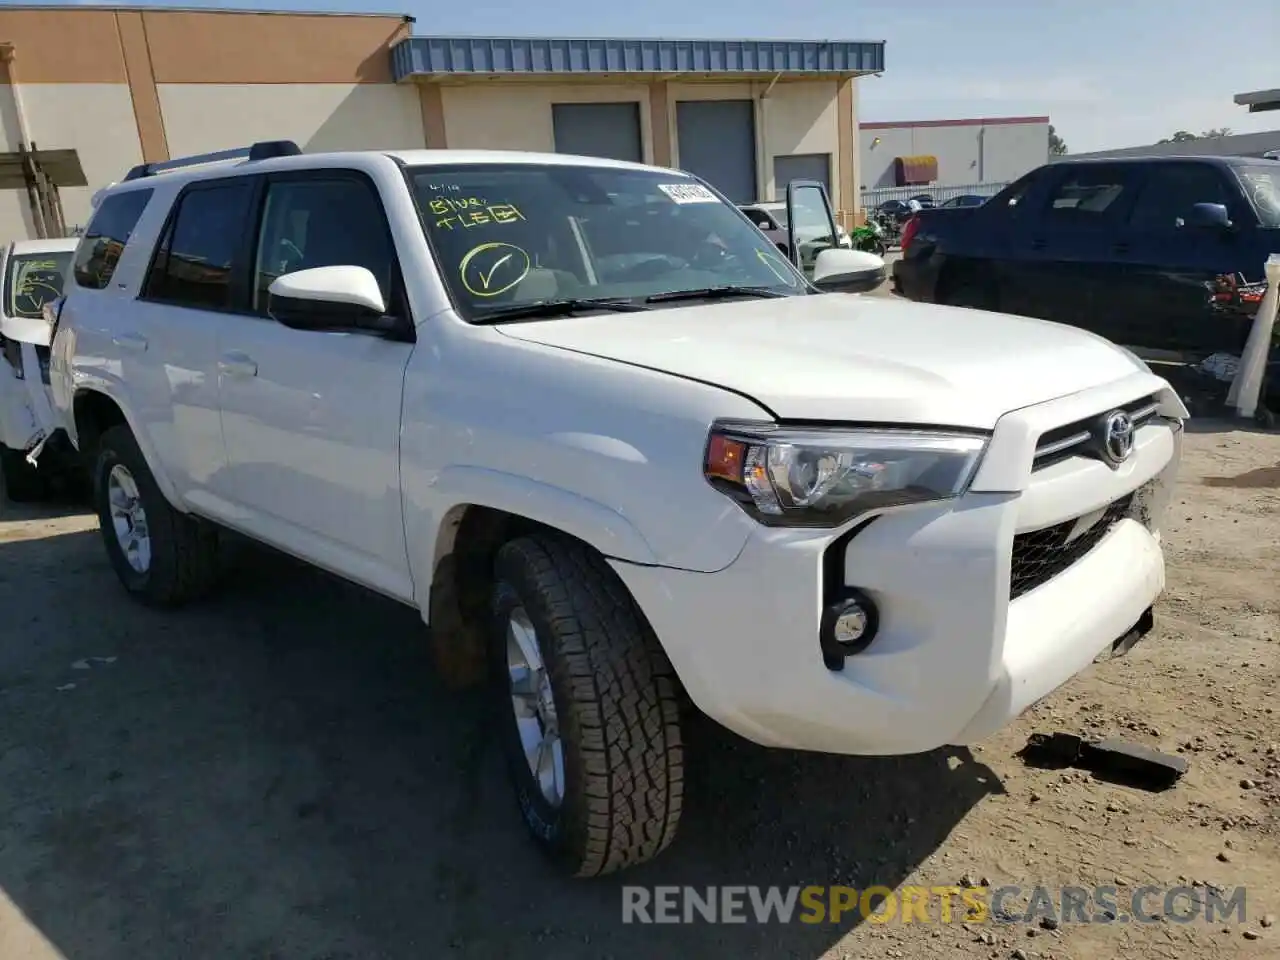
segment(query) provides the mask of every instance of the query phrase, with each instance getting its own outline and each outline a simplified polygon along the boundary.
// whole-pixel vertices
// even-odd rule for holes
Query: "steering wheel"
[[[714,272],[733,266],[738,260],[738,256],[719,244],[708,242],[699,246],[690,261],[691,266],[703,271]]]
[[[623,269],[614,274],[612,279],[616,281],[641,281],[652,280],[672,272],[679,268],[672,262],[675,258],[664,256],[655,256]]]

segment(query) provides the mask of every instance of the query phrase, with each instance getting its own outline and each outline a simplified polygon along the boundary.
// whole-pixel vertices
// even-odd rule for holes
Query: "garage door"
[[[608,103],[552,104],[555,148],[557,152],[583,155],[635,162],[643,162],[639,104],[635,102]]]
[[[829,196],[831,195],[830,173],[831,163],[829,154],[781,155],[774,158],[775,200],[785,200],[787,184],[794,180],[815,180],[823,184]]]
[[[734,203],[748,203],[758,200],[756,186],[754,105],[752,100],[722,100],[718,101],[685,101],[677,103],[677,127],[679,167],[703,178],[715,186]]]

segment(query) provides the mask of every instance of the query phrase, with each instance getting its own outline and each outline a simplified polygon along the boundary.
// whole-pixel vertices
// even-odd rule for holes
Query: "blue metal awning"
[[[400,41],[392,50],[393,77],[399,82],[416,76],[451,75],[716,74],[780,74],[818,76],[878,72],[884,70],[884,41],[843,41],[667,39],[619,38],[607,39],[541,38],[471,38],[413,36]]]

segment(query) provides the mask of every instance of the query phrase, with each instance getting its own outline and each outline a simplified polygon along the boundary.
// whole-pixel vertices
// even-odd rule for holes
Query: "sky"
[[[417,34],[465,36],[610,36],[886,40],[886,73],[860,82],[861,121],[880,121],[1048,115],[1072,153],[1144,145],[1183,129],[1196,133],[1225,126],[1238,133],[1280,129],[1280,112],[1250,114],[1231,100],[1236,93],[1280,87],[1280,0],[858,0],[643,0],[629,3],[604,0],[470,0],[459,3],[422,0],[236,0],[175,0],[169,4],[135,0],[131,5],[330,10],[405,13],[415,16]]]

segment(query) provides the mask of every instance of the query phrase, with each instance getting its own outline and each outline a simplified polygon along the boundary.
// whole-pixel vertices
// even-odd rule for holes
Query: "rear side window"
[[[115,194],[104,198],[93,216],[77,249],[73,266],[73,274],[78,286],[93,289],[103,289],[109,284],[120,256],[153,193],[152,189],[141,189]]]
[[[1068,223],[1081,223],[1100,222],[1111,217],[1120,207],[1122,198],[1127,199],[1129,179],[1124,170],[1115,166],[1089,166],[1067,172],[1053,189],[1049,200],[1048,214],[1053,219]]]
[[[252,184],[247,178],[191,188],[180,197],[156,251],[143,293],[144,298],[199,309],[222,310],[232,308],[233,268],[242,247],[250,211]]]

